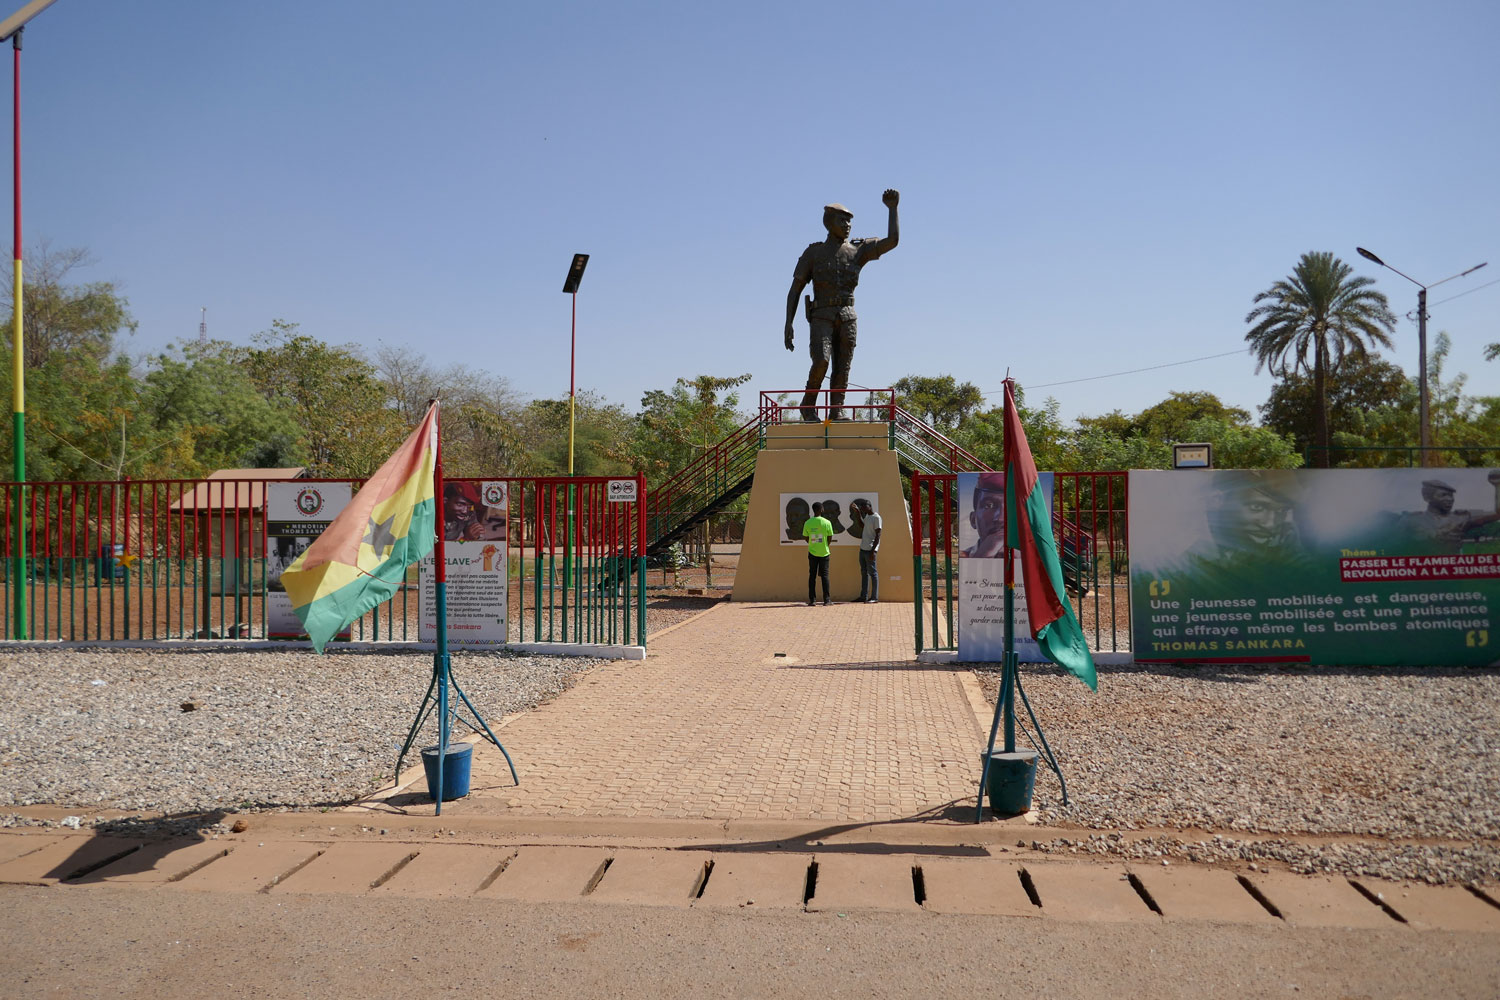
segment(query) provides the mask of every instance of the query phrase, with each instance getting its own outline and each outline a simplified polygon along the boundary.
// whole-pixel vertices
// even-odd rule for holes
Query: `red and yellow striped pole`
[[[25,441],[22,230],[20,115],[20,62],[22,29],[17,29],[11,37],[13,45],[13,282],[13,478],[16,494],[13,519],[12,560],[10,571],[14,612],[13,638],[27,639],[26,541],[25,536]]]
[[[23,315],[20,120],[20,60],[22,31],[28,22],[52,4],[56,0],[32,0],[0,22],[0,42],[9,37],[13,45],[13,243],[14,263],[13,286],[13,448],[15,493],[12,554],[9,581],[13,589],[14,639],[27,639],[26,547],[25,536],[25,456]]]

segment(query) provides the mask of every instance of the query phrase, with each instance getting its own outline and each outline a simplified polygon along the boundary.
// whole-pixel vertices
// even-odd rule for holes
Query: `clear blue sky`
[[[921,4],[506,3],[487,0],[257,2],[59,0],[26,29],[22,71],[25,243],[89,248],[98,263],[79,278],[117,281],[141,327],[126,349],[139,356],[195,334],[204,305],[212,337],[243,342],[281,317],[332,343],[411,345],[436,365],[472,363],[536,397],[567,394],[570,301],[560,290],[573,252],[593,255],[579,298],[578,384],[634,408],[643,391],[700,373],[753,375],[752,390],[800,388],[806,373],[806,324],[799,316],[795,356],[780,343],[787,284],[801,248],[822,237],[821,205],[840,200],[855,212],[855,235],[884,235],[883,188],[902,190],[902,245],[863,273],[854,383],[879,388],[908,373],[952,373],[997,394],[1007,368],[1039,398],[1055,395],[1065,417],[1147,407],[1173,390],[1205,389],[1253,412],[1272,384],[1244,353],[1122,377],[1044,385],[1241,350],[1250,300],[1312,250],[1331,250],[1377,280],[1401,318],[1393,361],[1416,370],[1415,286],[1356,257],[1358,244],[1426,283],[1487,260],[1491,267],[1433,290],[1429,336],[1446,329],[1473,394],[1500,394],[1500,362],[1483,363],[1480,345],[1500,339],[1500,277],[1500,6],[1490,0],[1241,3]]]

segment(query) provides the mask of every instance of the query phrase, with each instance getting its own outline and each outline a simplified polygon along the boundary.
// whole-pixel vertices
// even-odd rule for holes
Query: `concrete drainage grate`
[[[1360,883],[1352,879],[1347,879],[1349,885],[1357,891],[1370,902],[1383,910],[1386,915],[1403,924],[1409,923],[1406,918],[1390,906],[1378,895]]]
[[[1465,884],[1464,888],[1479,899],[1493,907],[1500,909],[1500,902],[1477,886]]]
[[[1237,875],[1236,878],[1240,885],[1270,914],[1277,919],[1285,920],[1285,916],[1249,879],[1242,875]]]
[[[173,875],[165,881],[169,882],[179,882],[201,870],[216,861],[229,855],[233,848],[226,848]]]
[[[707,887],[714,868],[714,861],[710,858],[705,861],[692,894],[692,898],[697,899],[701,899],[705,890]]]
[[[1018,869],[1018,877],[1025,892],[1031,903],[1038,908],[1042,908],[1042,902],[1031,875],[1025,868]]]
[[[370,883],[370,889],[376,889],[387,882],[418,857],[419,852],[414,851],[409,853],[398,861],[388,870]]]
[[[594,892],[614,861],[614,857],[610,856],[605,858],[597,870],[582,890],[581,895],[586,896]]]
[[[510,864],[517,856],[518,852],[512,852],[503,858],[490,874],[485,878],[475,890],[475,893],[482,892],[490,887],[507,868]]]
[[[62,881],[69,882],[81,879],[90,874],[130,855],[140,849],[140,845],[133,845],[80,868],[66,876]]]
[[[327,852],[322,848],[281,874],[272,878],[257,891],[262,894],[269,894],[276,886],[285,881]]]
[[[1146,905],[1155,913],[1162,916],[1162,911],[1160,907],[1137,875],[1133,873],[1128,873],[1127,878],[1130,884]]]

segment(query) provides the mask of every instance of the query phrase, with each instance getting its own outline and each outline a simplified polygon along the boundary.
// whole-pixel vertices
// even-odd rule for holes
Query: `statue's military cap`
[[[825,215],[829,213],[839,213],[852,219],[853,213],[843,205],[838,203],[831,203],[824,206],[824,211]]]

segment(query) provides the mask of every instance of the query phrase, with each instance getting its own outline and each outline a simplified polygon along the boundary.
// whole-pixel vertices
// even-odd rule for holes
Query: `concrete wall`
[[[807,544],[783,545],[785,522],[780,497],[783,493],[817,494],[865,491],[875,494],[883,522],[879,564],[881,602],[909,602],[913,601],[912,538],[896,455],[888,449],[887,423],[850,422],[825,424],[789,424],[771,428],[758,458],[732,600],[806,602]],[[833,600],[850,601],[860,592],[857,545],[841,541],[833,546],[829,565]]]

